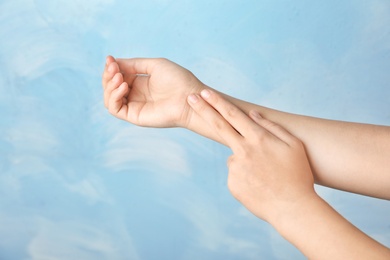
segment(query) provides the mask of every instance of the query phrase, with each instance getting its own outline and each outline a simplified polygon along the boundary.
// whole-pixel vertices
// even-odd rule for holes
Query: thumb
[[[152,74],[153,69],[156,64],[162,61],[160,60],[162,59],[154,58],[139,58],[123,59],[117,58],[116,60],[118,64],[122,71],[123,72],[133,74]]]

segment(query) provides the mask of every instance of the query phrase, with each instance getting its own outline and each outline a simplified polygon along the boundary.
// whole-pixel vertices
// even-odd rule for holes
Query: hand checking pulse
[[[268,222],[283,236],[293,244],[310,259],[389,259],[390,255],[389,249],[380,244],[359,230],[345,219],[316,194],[314,187],[314,178],[308,161],[303,143],[279,125],[261,117],[259,113],[254,110],[249,111],[249,117],[237,107],[217,93],[209,90],[203,90],[200,95],[192,94],[188,96],[188,102],[196,113],[204,119],[209,125],[232,150],[233,154],[228,161],[229,174],[228,179],[228,186],[233,196],[255,215]]]
[[[166,59],[137,58],[133,59],[115,59],[109,55],[106,60],[103,76],[104,102],[110,113],[119,118],[140,126],[151,127],[183,127],[230,147],[234,153],[228,160],[229,173],[228,186],[233,196],[255,215],[270,223],[277,231],[311,259],[390,259],[390,250],[365,234],[346,220],[315,193],[314,180],[319,184],[329,187],[385,199],[390,199],[389,187],[388,158],[390,151],[390,127],[329,120],[292,114],[268,108],[241,100],[216,91],[202,83],[188,70]]]
[[[193,94],[188,97],[188,101],[194,111],[203,117],[233,151],[233,155],[228,160],[229,173],[228,178],[228,186],[233,196],[258,217],[270,222],[280,214],[288,213],[291,205],[314,195],[314,181],[302,142],[278,125],[261,117],[256,111],[251,111],[249,117],[239,109],[216,93],[209,90],[202,90],[201,95]]]

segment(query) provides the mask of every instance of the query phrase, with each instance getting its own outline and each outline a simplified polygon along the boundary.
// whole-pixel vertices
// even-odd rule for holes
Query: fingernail
[[[201,91],[201,96],[206,99],[210,97],[211,94],[209,90],[205,89]]]
[[[194,103],[198,102],[199,99],[197,95],[195,94],[191,94],[188,96],[188,100],[192,103]]]
[[[114,68],[114,67],[111,63],[108,67],[108,71],[111,72],[113,72]]]

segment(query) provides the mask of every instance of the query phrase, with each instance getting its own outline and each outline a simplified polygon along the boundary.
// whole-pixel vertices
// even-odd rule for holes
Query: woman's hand
[[[192,93],[198,92],[205,87],[190,71],[166,59],[149,59],[145,58],[125,59],[115,59],[110,56],[106,59],[106,64],[102,78],[102,83],[104,90],[104,102],[110,113],[119,118],[140,126],[155,127],[174,127],[178,126],[187,127],[194,119],[191,115],[192,112],[186,100],[187,96]]]
[[[302,142],[277,124],[263,118],[255,111],[251,111],[249,116],[215,92],[208,90],[202,90],[201,95],[193,94],[188,97],[188,102],[196,113],[203,118],[232,150],[233,154],[228,161],[229,172],[228,181],[228,186],[233,196],[238,200],[255,215],[271,223],[278,220],[281,214],[287,214],[293,209],[295,204],[300,204],[307,200],[317,196],[314,190],[314,182],[310,166]]]

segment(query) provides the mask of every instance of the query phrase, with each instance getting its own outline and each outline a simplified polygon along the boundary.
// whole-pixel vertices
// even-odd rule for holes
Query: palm
[[[192,73],[176,64],[168,61],[164,61],[155,65],[148,76],[124,77],[130,87],[130,91],[127,98],[127,120],[135,124],[144,126],[161,127],[170,127],[183,125],[187,119],[190,108],[186,101],[186,99],[189,94],[200,90],[202,84]]]

